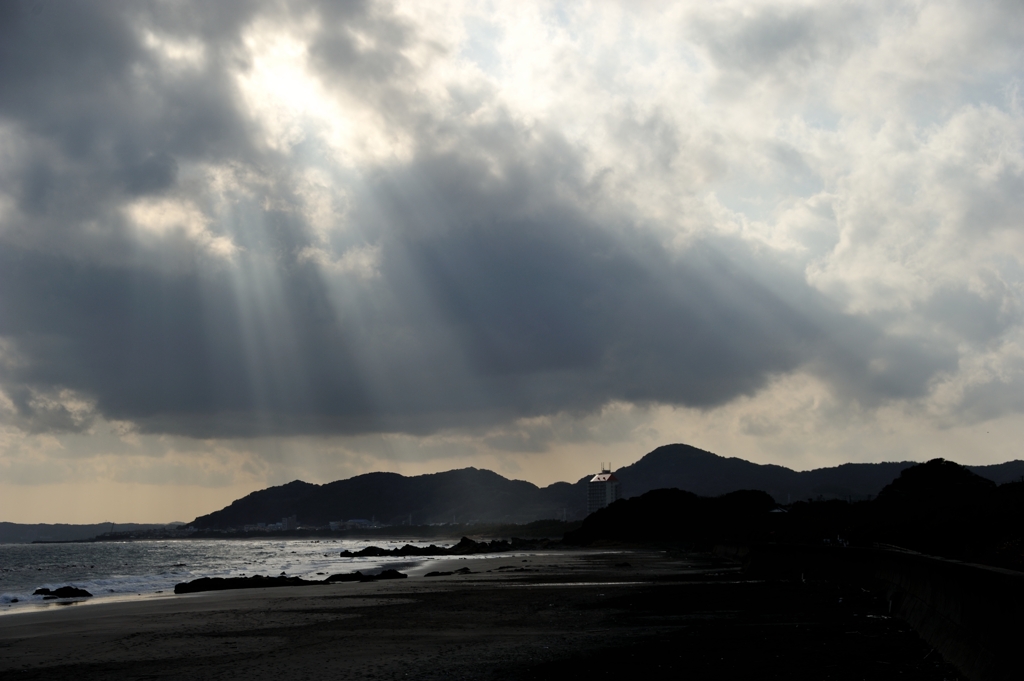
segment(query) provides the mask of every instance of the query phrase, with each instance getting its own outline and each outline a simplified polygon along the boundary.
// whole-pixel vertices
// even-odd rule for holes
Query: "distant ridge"
[[[542,490],[530,482],[510,480],[488,470],[467,468],[432,474],[408,477],[393,473],[371,473],[322,485],[297,481],[252,493],[221,510],[196,519],[192,524],[199,529],[221,529],[259,522],[272,522],[294,515],[304,524],[324,525],[331,521],[356,518],[373,519],[388,524],[397,524],[410,520],[416,524],[451,522],[527,522],[541,518],[551,518],[567,504],[570,511],[581,504],[573,504],[574,488],[566,483],[558,483]]]
[[[34,541],[72,541],[88,539],[109,531],[122,532],[135,532],[167,527],[163,524],[111,523],[85,524],[24,524],[5,522],[0,522],[0,543],[30,543]]]
[[[657,448],[633,464],[617,470],[616,475],[621,481],[624,496],[638,496],[653,489],[671,487],[685,490],[704,496],[715,496],[742,489],[756,489],[768,492],[780,503],[810,498],[837,498],[864,499],[875,496],[904,470],[919,462],[910,461],[873,463],[848,463],[837,466],[798,472],[775,464],[759,464],[732,457],[724,457],[684,444],[672,444]],[[969,470],[998,484],[1019,480],[1024,476],[1024,461],[1016,460],[1005,463],[983,466],[964,466]]]
[[[510,480],[492,471],[468,468],[408,477],[393,473],[370,473],[321,485],[297,481],[255,492],[218,511],[195,519],[192,524],[199,529],[240,528],[247,524],[276,522],[294,514],[302,524],[324,525],[331,521],[364,518],[394,525],[411,520],[414,524],[491,522],[522,523],[553,517],[582,518],[585,514],[587,476],[574,483],[561,482],[542,488],[525,481]],[[625,497],[633,497],[658,488],[677,488],[704,496],[715,496],[742,489],[766,490],[779,504],[810,498],[866,499],[874,496],[915,462],[847,464],[808,471],[796,471],[782,466],[758,464],[736,458],[727,458],[682,443],[660,446],[635,463],[616,470]],[[988,466],[967,466],[969,470],[1000,484],[1024,478],[1024,460]]]

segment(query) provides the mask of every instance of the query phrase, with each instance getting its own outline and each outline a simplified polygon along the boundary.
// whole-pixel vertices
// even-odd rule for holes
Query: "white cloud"
[[[205,44],[195,37],[191,37],[183,40],[151,30],[142,30],[143,43],[157,54],[158,58],[173,70],[182,69],[201,69],[206,65],[207,57]]]
[[[380,246],[351,247],[339,255],[335,256],[323,248],[307,247],[301,250],[297,257],[299,262],[313,262],[327,272],[337,274],[351,274],[362,279],[373,279],[380,276],[379,267],[381,255]]]
[[[197,249],[219,258],[230,259],[238,250],[237,246],[226,236],[214,234],[209,227],[211,220],[196,206],[187,200],[172,198],[141,199],[126,205],[124,211],[131,224],[140,232],[140,241],[146,245],[154,239],[163,240],[180,235],[192,242]]]

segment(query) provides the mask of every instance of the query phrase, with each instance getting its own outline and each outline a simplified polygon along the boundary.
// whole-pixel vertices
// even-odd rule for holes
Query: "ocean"
[[[408,543],[425,543],[418,540],[350,540],[264,539],[254,540],[181,540],[38,544],[0,544],[0,615],[52,603],[32,594],[37,589],[43,587],[52,589],[68,585],[82,588],[93,594],[93,601],[112,599],[122,600],[172,595],[175,584],[203,577],[225,577],[281,574],[309,579],[321,579],[329,574],[375,570],[385,567],[407,567],[427,563],[426,558],[343,558],[338,555],[345,550],[354,552],[371,545],[390,548]],[[453,542],[431,541],[439,546],[450,546]]]

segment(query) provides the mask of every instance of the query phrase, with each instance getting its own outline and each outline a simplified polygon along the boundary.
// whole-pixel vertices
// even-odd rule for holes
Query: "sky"
[[[0,0],[0,520],[19,522],[188,521],[254,490],[296,479],[320,483],[377,470],[417,474],[474,466],[542,485],[632,463],[659,445],[681,441],[723,455],[803,470],[844,463],[942,458],[982,465],[1024,457],[1024,4],[1008,2],[564,2],[72,1]]]

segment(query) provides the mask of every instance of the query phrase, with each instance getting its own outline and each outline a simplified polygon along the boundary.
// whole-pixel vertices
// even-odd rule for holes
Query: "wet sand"
[[[310,679],[449,679],[736,678],[749,675],[759,679],[955,679],[960,678],[907,625],[888,617],[884,599],[857,586],[799,582],[747,581],[736,567],[701,556],[671,556],[657,552],[538,552],[532,555],[442,560],[411,570],[408,580],[204,593],[133,602],[63,606],[0,617],[0,674],[5,679]],[[427,578],[421,575],[430,570],[449,571],[468,566],[475,574]]]

